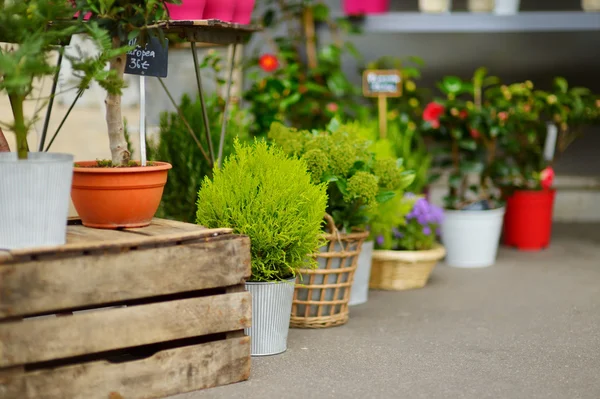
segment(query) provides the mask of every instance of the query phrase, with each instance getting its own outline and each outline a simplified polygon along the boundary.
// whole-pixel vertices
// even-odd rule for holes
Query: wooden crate
[[[76,223],[69,225],[67,242],[65,246],[0,252],[0,399],[13,399],[111,399],[154,398],[246,380],[250,372],[250,341],[242,330],[251,324],[251,296],[244,288],[244,282],[250,275],[250,242],[248,237],[233,235],[229,229],[208,229],[184,223],[155,219],[150,226],[142,229],[110,230],[88,229]]]

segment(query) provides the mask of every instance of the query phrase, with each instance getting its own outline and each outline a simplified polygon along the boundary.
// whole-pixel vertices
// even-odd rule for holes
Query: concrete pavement
[[[556,225],[551,249],[537,253],[524,253],[502,248],[497,265],[490,268],[475,270],[454,269],[441,264],[435,270],[429,285],[425,289],[403,292],[370,291],[369,303],[352,308],[348,325],[324,330],[290,330],[288,351],[282,355],[253,359],[251,379],[247,382],[175,396],[171,399],[268,398],[453,398],[554,398],[559,399],[600,398],[600,224]]]

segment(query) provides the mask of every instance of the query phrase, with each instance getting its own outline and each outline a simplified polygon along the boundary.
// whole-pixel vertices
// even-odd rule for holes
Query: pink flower
[[[279,64],[278,60],[274,55],[270,54],[263,54],[259,59],[259,66],[266,72],[272,72],[276,70],[279,66]]]
[[[508,113],[504,111],[498,113],[498,119],[501,121],[506,121],[508,118]]]
[[[551,167],[546,167],[540,174],[540,179],[542,188],[545,189],[549,189],[553,185],[553,181],[555,176],[555,173]]]
[[[339,109],[339,108],[338,104],[334,103],[335,102],[331,102],[327,104],[326,107],[327,110],[332,113],[336,113]]]
[[[423,120],[430,123],[432,127],[436,129],[440,127],[440,123],[439,119],[445,110],[444,106],[435,102],[430,102],[426,107],[423,112]]]

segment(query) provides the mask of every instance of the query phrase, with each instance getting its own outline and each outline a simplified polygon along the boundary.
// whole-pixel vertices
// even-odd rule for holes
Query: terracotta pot
[[[232,22],[234,13],[236,6],[237,0],[207,0],[203,16],[204,19],[216,19],[227,22]]]
[[[198,20],[203,19],[203,14],[206,4],[206,0],[183,0],[180,5],[170,4],[166,4],[171,20]]]
[[[256,0],[237,0],[232,18],[232,22],[243,24],[249,24],[251,20],[252,12],[253,12]]]
[[[153,162],[153,166],[139,167],[106,168],[94,167],[98,161],[83,161],[75,163],[79,166],[74,168],[73,181],[71,195],[74,205],[84,225],[88,227],[111,229],[130,227],[143,227],[149,225],[158,208],[167,179],[168,170],[173,166],[163,162]]]

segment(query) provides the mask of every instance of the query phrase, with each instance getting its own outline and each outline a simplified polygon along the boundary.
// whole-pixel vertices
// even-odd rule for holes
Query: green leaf
[[[449,186],[453,188],[459,188],[462,182],[462,176],[459,174],[453,174],[449,176]]]
[[[327,130],[332,133],[334,133],[339,130],[339,129],[341,125],[340,121],[336,118],[332,118],[328,125],[327,126]]]
[[[463,89],[463,81],[459,78],[455,76],[445,76],[442,81],[441,86],[444,92],[448,94],[460,94]]]
[[[322,177],[322,181],[325,182],[334,182],[339,180],[338,177],[334,175],[329,172],[325,172],[323,176]]]
[[[473,151],[476,150],[477,146],[477,143],[473,140],[469,139],[459,140],[459,146],[464,149]]]
[[[384,192],[380,192],[376,197],[376,201],[381,204],[386,202],[394,198],[396,194],[395,192],[391,191],[388,191]]]
[[[460,165],[460,171],[465,174],[472,173],[477,173],[481,172],[483,168],[483,164],[479,162],[473,161],[462,161]]]
[[[342,195],[346,195],[348,194],[347,187],[347,182],[346,180],[342,180],[336,179],[338,180],[334,180],[336,184],[337,187]]]
[[[566,79],[562,77],[556,77],[554,81],[554,83],[557,89],[562,93],[567,93],[568,89],[568,83]]]
[[[359,51],[356,47],[352,42],[346,42],[344,45],[344,46],[353,57],[357,59],[362,59],[362,56]]]
[[[416,175],[413,171],[404,171],[402,172],[401,173],[400,188],[404,189],[405,188],[412,184],[415,179]]]
[[[313,12],[314,20],[317,22],[325,22],[328,20],[329,16],[329,9],[326,4],[320,3],[319,3],[314,6],[313,7]]]

